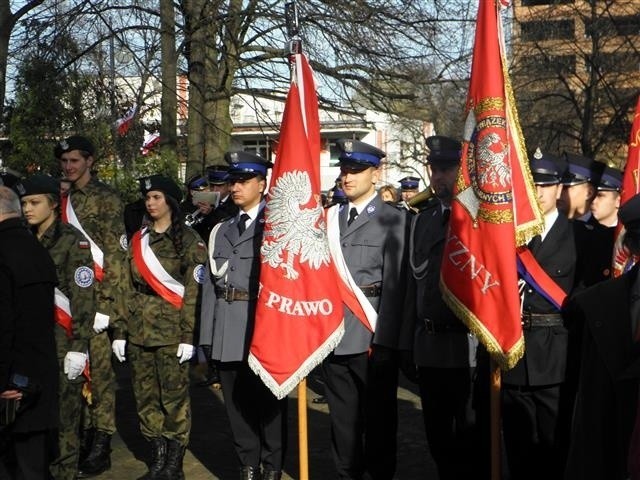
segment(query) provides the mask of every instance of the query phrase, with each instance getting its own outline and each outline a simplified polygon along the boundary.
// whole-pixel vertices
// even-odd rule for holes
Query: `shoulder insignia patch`
[[[120,237],[119,242],[122,249],[126,251],[128,247],[128,242],[126,234],[122,234]]]
[[[82,266],[77,268],[74,274],[74,280],[77,285],[82,288],[90,287],[93,283],[94,273],[93,269],[86,266]]]
[[[199,264],[194,267],[193,273],[193,277],[196,282],[200,284],[203,284],[205,279],[204,274],[205,276],[205,267],[203,264]]]

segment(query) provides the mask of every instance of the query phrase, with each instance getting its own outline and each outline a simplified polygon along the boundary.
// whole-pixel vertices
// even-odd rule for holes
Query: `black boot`
[[[87,457],[79,466],[77,478],[89,478],[98,475],[111,468],[110,454],[111,450],[110,446],[111,440],[111,435],[98,429],[95,434],[90,453]]]
[[[88,456],[91,451],[91,449],[95,435],[96,430],[93,428],[83,429],[80,436],[79,459],[79,464],[82,464]]]
[[[282,474],[282,472],[278,470],[265,470],[263,473],[262,480],[281,480]]]
[[[184,480],[183,465],[183,460],[185,452],[185,447],[175,440],[167,440],[167,451],[166,460],[163,470],[155,477],[159,480]]]
[[[240,480],[261,480],[261,473],[259,467],[243,466],[241,469]]]
[[[149,471],[137,480],[155,480],[159,478],[159,475],[164,468],[167,455],[167,447],[166,440],[162,437],[155,437],[150,440],[151,446],[151,462],[149,466]]]

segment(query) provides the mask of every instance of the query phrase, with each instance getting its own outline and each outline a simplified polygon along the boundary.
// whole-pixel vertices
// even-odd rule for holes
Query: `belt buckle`
[[[234,286],[229,287],[229,285],[226,285],[225,290],[225,299],[228,303],[232,303],[234,300],[235,294],[235,290],[236,290]]]
[[[432,335],[436,333],[435,328],[434,322],[430,319],[425,318],[424,321],[426,332],[427,334],[431,334]]]
[[[523,314],[521,318],[521,322],[523,330],[529,330],[531,327],[531,318],[530,314],[524,313]]]

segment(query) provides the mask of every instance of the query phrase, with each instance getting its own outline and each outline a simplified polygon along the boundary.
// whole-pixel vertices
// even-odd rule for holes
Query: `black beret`
[[[427,158],[427,163],[442,168],[450,168],[459,165],[461,156],[462,146],[461,142],[450,137],[434,135],[426,138],[425,141],[430,153]]]
[[[621,171],[613,167],[605,166],[604,170],[600,176],[598,185],[597,186],[597,190],[602,191],[616,191],[620,192],[622,188],[622,180],[623,176]]]
[[[22,180],[23,190],[20,194],[21,197],[24,196],[40,194],[52,194],[58,196],[60,195],[60,180],[50,176],[42,174],[37,174]]]
[[[60,159],[63,154],[70,151],[77,150],[86,152],[90,155],[93,156],[95,152],[94,144],[87,138],[82,136],[77,135],[71,136],[57,143],[54,149],[55,158]]]
[[[169,177],[162,175],[156,174],[139,179],[141,193],[144,195],[151,191],[160,191],[170,196],[179,202],[182,200],[182,191],[176,182]]]
[[[559,161],[556,157],[548,153],[543,153],[540,148],[537,148],[533,154],[529,157],[530,167],[534,183],[537,185],[552,185],[560,183],[562,172]]]
[[[234,151],[232,152],[227,152],[224,157],[229,166],[228,173],[230,178],[245,178],[254,176],[259,174],[266,177],[268,169],[273,167],[273,163],[260,156],[250,152],[240,151]]]
[[[371,167],[378,167],[381,161],[386,155],[381,149],[361,141],[349,139],[340,139],[336,141],[336,145],[340,151],[339,156],[339,164],[342,166],[349,166],[349,165],[366,168]]]

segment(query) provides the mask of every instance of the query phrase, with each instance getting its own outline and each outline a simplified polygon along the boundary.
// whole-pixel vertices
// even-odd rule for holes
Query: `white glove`
[[[69,351],[65,356],[63,364],[64,366],[64,372],[69,380],[75,380],[83,371],[85,367],[87,359],[87,355],[81,352],[77,352]]]
[[[195,347],[190,344],[180,343],[178,347],[177,354],[176,356],[179,357],[179,363],[183,363],[191,359],[195,352]]]
[[[106,330],[109,326],[109,322],[110,316],[106,315],[99,312],[96,312],[94,319],[93,329],[96,333],[100,333]]]
[[[126,360],[125,351],[126,344],[126,340],[117,339],[112,342],[112,350],[119,362],[123,362]]]

